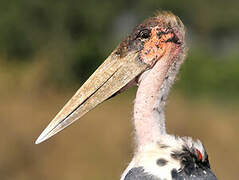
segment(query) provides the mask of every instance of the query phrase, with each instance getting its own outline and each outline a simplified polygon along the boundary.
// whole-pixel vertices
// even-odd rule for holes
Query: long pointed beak
[[[140,74],[145,71],[148,65],[141,62],[138,58],[138,52],[129,52],[125,57],[121,57],[115,53],[114,54],[115,50],[94,73],[90,77],[75,94],[67,103],[45,129],[38,138],[35,143],[38,144],[44,141],[70,125],[89,111],[110,97],[124,87],[131,81]]]

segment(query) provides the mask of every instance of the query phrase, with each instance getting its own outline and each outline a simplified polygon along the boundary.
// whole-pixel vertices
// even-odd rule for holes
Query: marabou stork
[[[36,145],[49,138],[71,124],[99,104],[130,87],[134,85],[138,85],[137,95],[135,100],[133,118],[135,129],[136,148],[133,159],[123,174],[120,180],[217,180],[210,168],[207,154],[200,140],[194,140],[190,137],[180,137],[167,134],[165,127],[165,106],[168,94],[186,54],[185,35],[184,25],[178,17],[169,12],[164,11],[156,14],[156,16],[148,19],[134,29],[132,33],[123,41],[117,47],[97,70],[90,77],[49,124],[36,141]]]

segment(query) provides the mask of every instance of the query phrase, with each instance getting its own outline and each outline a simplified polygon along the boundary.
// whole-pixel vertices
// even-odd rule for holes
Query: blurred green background
[[[71,180],[78,179],[92,179],[107,180],[118,179],[132,157],[133,145],[133,140],[131,117],[135,88],[104,103],[84,117],[68,129],[45,143],[38,145],[33,144],[35,140],[48,123],[86,79],[132,29],[144,19],[151,16],[158,10],[169,10],[179,16],[186,25],[189,50],[188,56],[179,75],[179,79],[174,87],[169,99],[167,114],[167,129],[171,133],[196,137],[201,139],[207,148],[212,168],[219,179],[238,180],[239,154],[238,126],[239,108],[239,34],[239,1],[235,0],[190,1],[186,0],[130,0],[113,1],[107,0],[69,1],[55,0],[48,1],[44,0],[1,0],[0,5],[0,116],[1,123],[0,130],[0,179],[36,180],[47,179]]]

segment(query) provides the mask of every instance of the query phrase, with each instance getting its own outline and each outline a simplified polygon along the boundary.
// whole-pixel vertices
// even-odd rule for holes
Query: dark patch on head
[[[167,34],[169,32],[159,31],[157,34],[160,39],[163,34]]]
[[[165,166],[168,162],[168,161],[162,158],[158,159],[157,158],[156,164],[157,162],[157,165],[161,166]]]
[[[183,43],[181,42],[180,42],[179,38],[178,38],[171,27],[170,23],[165,31],[159,31],[157,34],[157,35],[160,39],[162,35],[166,34],[173,33],[173,37],[168,39],[166,42],[172,42],[179,45]]]
[[[172,42],[179,45],[182,43],[180,42],[178,37],[174,34],[174,36],[166,41],[167,42]]]
[[[195,180],[202,180],[206,179],[211,180],[216,180],[216,179],[215,175],[211,172],[210,167],[209,161],[206,152],[205,153],[205,158],[203,161],[199,159],[195,153],[196,152],[189,151],[191,150],[186,147],[183,147],[183,149],[184,150],[171,153],[171,157],[181,162],[181,169],[175,175],[175,170],[172,171],[172,177],[176,177],[174,176],[177,175],[177,177],[173,179],[178,180],[180,180],[184,178],[184,177],[188,177],[189,178],[185,178],[190,180],[189,176],[190,177],[194,177],[196,179]],[[206,172],[207,174],[204,173]],[[194,180],[193,178],[190,179],[192,179]]]
[[[162,180],[153,175],[151,175],[145,172],[144,171],[143,167],[134,167],[136,168],[131,168],[133,169],[129,170],[124,179],[125,180]]]

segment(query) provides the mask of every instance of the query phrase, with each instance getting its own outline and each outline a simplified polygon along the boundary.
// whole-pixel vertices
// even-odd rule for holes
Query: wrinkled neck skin
[[[172,65],[169,65],[167,59],[163,57],[156,63],[152,69],[148,71],[143,73],[139,79],[139,85],[138,90],[136,96],[134,107],[134,117],[133,121],[134,121],[136,141],[137,147],[137,151],[139,151],[144,147],[148,145],[159,141],[162,136],[166,135],[165,120],[165,107],[167,98],[171,87],[174,82],[180,66],[184,58],[184,55],[174,57],[178,59],[173,61]]]

